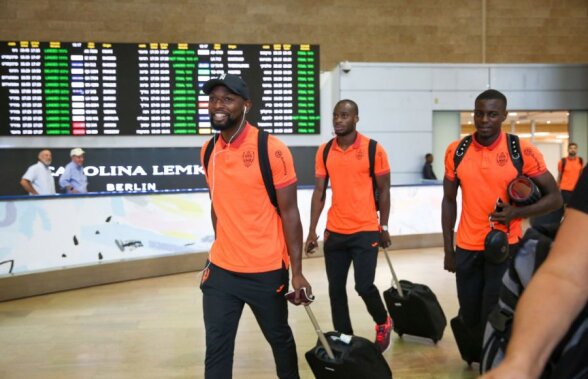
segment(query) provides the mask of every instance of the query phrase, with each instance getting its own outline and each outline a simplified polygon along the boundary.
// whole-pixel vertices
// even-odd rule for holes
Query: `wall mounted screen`
[[[204,135],[212,133],[207,107],[208,99],[200,90],[204,82],[223,73],[230,73],[242,76],[250,88],[254,108],[247,114],[250,122],[274,134],[320,134],[319,73],[319,46],[307,44],[258,44],[125,43],[7,41],[0,43],[0,136],[25,136]]]

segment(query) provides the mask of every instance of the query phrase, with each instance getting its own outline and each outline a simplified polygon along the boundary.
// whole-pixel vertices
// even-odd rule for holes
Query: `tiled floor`
[[[130,378],[202,378],[205,347],[198,272],[114,284],[0,303],[0,377],[5,379]],[[468,379],[477,377],[477,366],[470,368],[461,360],[449,325],[442,340],[436,345],[427,340],[408,336],[393,336],[393,346],[384,355],[393,370],[395,379]],[[429,285],[437,295],[448,319],[458,313],[454,275],[442,270],[442,249],[427,249],[390,251],[399,278]],[[235,354],[234,379],[276,378],[271,352],[250,311],[246,308],[239,329]],[[332,328],[323,258],[304,259],[303,267],[317,297],[313,309],[324,331]],[[313,378],[303,354],[315,344],[316,336],[304,309],[290,306],[290,322],[295,334],[299,356],[301,378]],[[353,280],[351,275],[348,285],[353,324],[356,334],[372,339],[374,335],[374,326],[361,300],[353,290]],[[381,291],[390,287],[391,274],[381,253],[377,274],[377,284]]]

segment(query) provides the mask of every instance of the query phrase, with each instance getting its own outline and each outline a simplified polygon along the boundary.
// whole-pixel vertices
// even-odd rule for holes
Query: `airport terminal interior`
[[[475,132],[473,108],[476,95],[491,87],[507,95],[509,114],[501,129],[535,145],[544,156],[547,169],[557,178],[558,162],[568,154],[568,143],[578,143],[578,155],[588,159],[588,0],[417,0],[232,1],[192,0],[0,0],[0,259],[0,379],[181,379],[204,378],[205,337],[200,280],[215,233],[210,222],[211,206],[199,150],[213,135],[203,83],[227,71],[247,79],[254,101],[246,119],[277,136],[292,150],[298,181],[298,203],[304,234],[308,231],[317,147],[333,138],[333,108],[339,99],[354,99],[359,106],[358,132],[378,141],[387,153],[391,168],[390,256],[399,279],[425,284],[436,294],[447,321],[441,341],[393,333],[391,347],[382,354],[397,379],[471,379],[479,377],[479,364],[468,365],[461,357],[449,321],[459,313],[455,275],[444,270],[441,219],[445,151],[449,143]],[[89,194],[78,195],[29,196],[19,182],[42,148],[53,151],[52,174],[57,183],[74,147],[84,149]],[[235,379],[276,379],[274,357],[251,311],[246,306],[237,333],[233,373]],[[323,331],[333,330],[324,260],[321,252],[303,258],[303,271],[317,299],[311,306]],[[289,322],[295,337],[301,379],[314,378],[304,355],[318,340],[304,307],[289,305]],[[347,284],[354,334],[374,340],[374,323],[354,288],[352,267]],[[394,284],[383,250],[379,253],[375,284],[382,293]],[[426,153],[432,153],[437,180],[422,180]],[[324,231],[330,192],[317,231]]]

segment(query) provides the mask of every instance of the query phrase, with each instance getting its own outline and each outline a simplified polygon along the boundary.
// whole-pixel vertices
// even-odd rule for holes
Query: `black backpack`
[[[512,134],[506,133],[508,147],[510,159],[517,170],[518,176],[522,176],[524,163],[520,149],[520,141],[518,136]],[[461,140],[456,150],[453,158],[454,164],[454,173],[455,177],[459,180],[457,173],[457,169],[469,147],[473,139],[472,135],[468,135]]]
[[[376,179],[375,172],[375,160],[377,141],[370,138],[368,148],[369,168],[370,176],[372,180],[372,188],[376,207],[376,211],[379,211],[379,196]],[[322,157],[326,173],[325,184],[323,193],[321,197],[321,201],[324,201],[326,197],[326,191],[328,186],[329,176],[327,166],[327,161],[328,155],[332,145],[334,139],[333,137],[325,146]]]
[[[485,329],[480,372],[484,373],[497,366],[503,359],[511,334],[514,315],[519,298],[533,275],[548,256],[551,245],[559,224],[551,224],[527,230],[520,243],[521,248],[511,262],[507,271],[503,277],[499,299],[499,303],[489,316]],[[586,378],[588,374],[588,321],[588,307],[585,307],[556,347],[550,357],[540,379],[550,379]],[[545,310],[554,312],[558,310]]]
[[[268,133],[258,128],[258,153],[260,169],[265,187],[271,203],[280,215],[275,187],[273,183],[273,179],[271,167],[269,160],[268,143],[269,133]],[[216,140],[213,136],[209,141],[204,154],[203,165],[208,173],[208,165]]]

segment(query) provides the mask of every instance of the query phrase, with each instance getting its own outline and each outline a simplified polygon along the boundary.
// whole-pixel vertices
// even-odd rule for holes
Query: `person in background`
[[[59,179],[59,184],[62,190],[69,194],[78,193],[87,193],[88,180],[85,174],[83,165],[85,158],[85,151],[80,148],[73,148],[70,152],[71,161],[66,166],[64,171]]]
[[[433,170],[432,164],[434,160],[434,158],[433,154],[429,153],[428,152],[425,156],[425,163],[423,167],[422,173],[422,177],[423,179],[432,180],[437,180],[437,178]]]
[[[376,144],[376,152],[374,172],[378,193],[379,217],[375,202],[368,152],[369,138],[357,132],[356,125],[359,120],[357,103],[346,99],[338,102],[333,111],[333,125],[336,136],[332,141],[325,166],[323,154],[327,144],[321,145],[316,153],[315,164],[315,187],[312,197],[309,233],[305,245],[305,252],[312,253],[317,247],[318,237],[316,233],[316,227],[325,203],[324,193],[327,185],[327,175],[331,178],[332,188],[332,205],[328,212],[326,229],[324,233],[324,256],[329,288],[333,325],[338,332],[351,335],[353,332],[348,303],[346,284],[350,267],[353,262],[356,290],[363,300],[375,324],[376,336],[375,342],[383,353],[390,345],[390,335],[392,328],[392,321],[386,310],[378,289],[374,283],[379,247],[387,248],[390,244],[390,236],[388,230],[388,221],[390,209],[390,168],[385,150],[380,144]]]
[[[481,379],[535,379],[539,378],[553,350],[568,330],[572,323],[586,306],[588,299],[588,227],[588,169],[585,168],[572,195],[566,211],[566,216],[558,232],[547,259],[538,270],[523,293],[515,311],[512,335],[504,359],[498,367],[485,374]],[[573,378],[586,378],[588,363],[584,355],[583,364],[584,375]]]
[[[39,152],[38,157],[38,162],[35,164],[29,167],[21,179],[20,184],[30,195],[56,195],[55,182],[49,167],[52,161],[52,154],[50,150],[44,149]]]
[[[461,144],[461,140],[454,141],[448,146],[445,157],[445,174],[443,182],[442,227],[444,242],[444,269],[456,274],[456,279],[460,318],[470,335],[476,339],[475,343],[481,347],[483,329],[489,314],[498,301],[501,279],[508,266],[508,259],[499,264],[486,261],[484,256],[485,238],[491,229],[489,217],[495,228],[508,233],[509,253],[513,256],[518,249],[518,242],[522,235],[521,223],[523,218],[550,212],[561,206],[562,200],[554,178],[547,169],[541,152],[528,141],[520,140],[520,150],[523,154],[522,173],[533,179],[544,195],[534,204],[519,207],[508,204],[507,185],[519,175],[510,157],[507,135],[500,129],[507,116],[507,99],[500,91],[490,89],[479,94],[475,101],[474,120],[476,130],[459,166],[455,167],[454,157]],[[457,215],[457,200],[458,188],[462,190],[462,210],[454,244],[454,231]],[[498,208],[497,199],[503,201]]]
[[[571,195],[582,172],[583,166],[583,161],[582,157],[577,156],[577,143],[571,142],[568,146],[568,156],[560,160],[558,164],[558,182],[563,198],[564,204],[568,203],[571,197]]]
[[[245,303],[249,306],[272,349],[278,377],[282,379],[299,379],[296,347],[293,334],[288,323],[288,304],[284,295],[288,292],[289,266],[292,273],[291,283],[295,293],[295,304],[301,304],[300,291],[303,287],[311,295],[311,286],[302,274],[302,229],[297,202],[297,179],[291,152],[285,144],[272,135],[268,136],[267,149],[279,211],[273,206],[263,181],[259,160],[258,135],[261,131],[247,122],[246,116],[252,105],[249,88],[241,78],[235,75],[225,74],[206,82],[201,90],[208,95],[208,108],[212,127],[220,133],[201,148],[201,159],[203,163],[208,144],[213,143],[210,159],[204,168],[211,199],[211,215],[215,236],[200,285],[203,295],[203,311],[206,336],[205,379],[227,379],[232,377],[233,359],[236,333]]]

